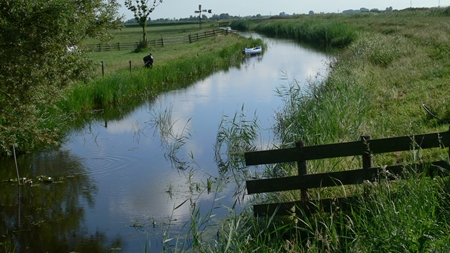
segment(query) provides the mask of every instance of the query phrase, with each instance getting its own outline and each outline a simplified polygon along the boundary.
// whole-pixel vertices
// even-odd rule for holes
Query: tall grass
[[[65,100],[60,102],[59,106],[68,112],[85,112],[95,109],[127,103],[131,100],[144,100],[153,98],[160,93],[172,89],[185,87],[195,80],[206,76],[220,69],[224,69],[234,66],[239,66],[242,58],[241,52],[242,48],[249,44],[258,44],[252,39],[244,39],[242,38],[227,44],[220,47],[209,42],[209,46],[201,45],[191,49],[192,55],[179,54],[179,58],[168,59],[161,62],[155,61],[155,66],[151,69],[147,69],[142,67],[133,69],[131,73],[128,69],[119,70],[102,78],[98,78],[87,84],[81,84],[76,86],[68,92]]]
[[[333,47],[338,48],[347,46],[357,39],[357,34],[355,28],[348,24],[341,22],[303,18],[301,19],[284,19],[280,20],[272,19],[268,21],[255,23],[250,21],[234,21],[232,24],[233,29],[241,30],[243,31],[252,30],[269,36],[291,38],[303,42],[312,44],[319,47]]]
[[[297,21],[299,20],[289,21],[283,20],[281,21],[273,21],[260,23],[255,27],[255,31],[272,36],[277,36],[291,38],[304,42],[314,44],[323,47],[344,47],[353,42],[356,38],[356,33],[354,28],[347,24],[343,23],[329,21],[307,20]]]
[[[450,60],[444,56],[450,38],[449,27],[443,24],[447,9],[427,11],[415,10],[408,12],[396,12],[377,15],[370,14],[352,15],[322,15],[313,21],[303,22],[304,26],[333,22],[346,24],[359,35],[328,63],[330,73],[326,80],[309,82],[307,87],[297,80],[279,88],[277,92],[284,99],[285,107],[277,113],[276,133],[282,141],[282,146],[293,146],[295,142],[301,139],[308,145],[312,145],[357,140],[362,135],[368,134],[376,138],[449,130],[447,126],[430,117],[420,105],[426,104],[442,118],[449,114],[448,95],[450,91],[448,85]],[[406,179],[395,181],[383,180],[390,173],[386,170],[378,182],[327,190],[310,190],[311,197],[316,199],[352,195],[359,199],[350,211],[319,212],[313,215],[300,214],[288,217],[254,217],[250,206],[239,214],[230,208],[228,217],[220,222],[218,237],[210,242],[203,241],[197,244],[196,252],[434,252],[443,252],[448,250],[450,226],[448,226],[450,197],[448,178],[430,178],[414,172],[413,168],[406,168]],[[228,146],[236,154],[241,153],[232,147],[243,147],[247,150],[252,150],[247,138],[238,138],[241,132],[248,136],[253,125],[242,114],[222,124],[218,136],[221,145]],[[400,154],[374,156],[374,167],[400,163],[426,161],[431,157],[449,157],[446,149],[429,154],[420,149]],[[306,36],[293,21],[281,21],[267,20],[257,24],[245,21],[241,25],[251,29],[256,26],[274,28],[278,36],[296,37]],[[310,162],[308,174],[359,167],[360,160],[351,158]],[[257,195],[250,203],[291,200],[297,197],[295,193]],[[267,167],[260,174],[274,175],[274,169],[280,170],[283,175],[295,174],[296,167],[291,166]]]
[[[450,39],[450,26],[444,25],[448,7],[429,10],[413,10],[380,14],[340,15],[327,15],[312,17],[303,17],[298,20],[281,21],[267,20],[256,25],[247,22],[246,27],[257,27],[266,29],[273,35],[299,38],[306,35],[308,26],[323,25],[334,22],[347,25],[351,31],[359,35],[328,63],[330,73],[326,80],[311,82],[306,87],[297,80],[277,89],[279,94],[286,104],[277,114],[276,132],[285,146],[293,146],[295,141],[302,139],[308,145],[312,145],[357,140],[362,135],[369,134],[374,138],[378,138],[448,130],[448,126],[429,116],[422,108],[422,104],[430,105],[439,117],[446,117],[450,109],[448,97],[450,87],[444,84],[450,80],[449,66],[450,60],[442,55]],[[292,217],[253,217],[251,210],[239,214],[233,213],[221,224],[224,234],[213,251],[247,252],[253,250],[267,252],[440,252],[448,250],[449,236],[449,187],[448,178],[430,178],[409,171],[405,180],[389,181],[381,179],[377,182],[326,191],[319,190],[310,192],[313,198],[336,197],[344,195],[355,195],[359,200],[350,212],[319,213],[314,215],[300,215]],[[391,154],[374,157],[375,166],[425,161],[438,157],[448,157],[448,149],[427,152],[420,150],[412,150],[403,154]],[[310,162],[310,173],[357,168],[361,161],[352,158]],[[289,201],[298,196],[288,193],[259,195],[254,201],[263,203],[269,199],[276,201]],[[286,174],[295,174],[296,168],[287,166],[281,169]]]

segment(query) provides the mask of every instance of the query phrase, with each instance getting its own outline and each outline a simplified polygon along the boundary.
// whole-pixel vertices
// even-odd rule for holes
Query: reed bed
[[[335,48],[344,47],[352,43],[356,39],[357,35],[354,28],[350,25],[346,23],[333,21],[329,21],[322,19],[315,19],[304,18],[300,19],[272,19],[268,21],[251,21],[241,20],[235,21],[231,24],[231,28],[244,31],[251,30],[270,36],[276,37],[291,38],[306,43],[312,44],[318,47],[331,47]]]
[[[309,24],[334,22],[344,24],[356,37],[328,63],[330,74],[324,81],[310,81],[307,88],[299,81],[293,81],[278,89],[278,93],[285,101],[285,107],[277,113],[275,130],[284,147],[292,147],[297,140],[304,140],[307,145],[311,145],[358,140],[361,135],[369,134],[374,138],[380,138],[448,130],[448,117],[450,109],[448,80],[450,76],[448,69],[450,60],[444,56],[450,37],[450,28],[445,21],[448,17],[450,8],[416,9],[387,13],[347,15],[318,15],[314,17],[298,17],[294,20],[246,21],[240,25],[246,29],[265,27],[271,34],[284,37],[294,37],[301,24],[294,25],[295,22]],[[202,251],[229,252],[366,252],[370,251],[391,252],[442,252],[448,249],[450,227],[448,223],[450,199],[448,177],[432,178],[409,171],[404,180],[390,181],[386,180],[345,188],[310,191],[312,199],[355,195],[359,199],[350,212],[319,213],[314,215],[301,215],[289,217],[253,217],[251,208],[239,214],[231,212],[229,217],[221,223],[222,236],[212,245]],[[437,157],[448,158],[448,149],[436,150],[429,153],[419,149],[400,154],[376,156],[374,166],[423,162]],[[330,159],[330,161],[315,161],[308,165],[311,173],[345,169],[361,165],[359,159]],[[254,198],[254,202],[279,201],[290,201],[298,198],[298,193],[266,194]],[[283,175],[296,174],[296,166],[283,166],[279,169]],[[431,110],[443,121],[433,117],[423,109],[422,104],[430,105]],[[265,173],[274,175],[274,167],[267,167]]]

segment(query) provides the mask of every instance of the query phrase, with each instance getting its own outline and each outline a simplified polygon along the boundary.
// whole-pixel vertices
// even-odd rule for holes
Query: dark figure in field
[[[153,60],[154,62],[153,57],[151,53],[150,54],[144,57],[143,59],[145,66],[145,67],[150,68],[153,66]]]

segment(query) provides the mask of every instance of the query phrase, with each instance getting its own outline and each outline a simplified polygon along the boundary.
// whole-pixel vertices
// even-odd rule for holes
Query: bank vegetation
[[[276,135],[281,139],[278,147],[293,147],[298,140],[304,140],[306,145],[314,145],[357,140],[363,135],[369,134],[374,138],[383,138],[396,136],[448,131],[450,115],[450,45],[450,8],[433,8],[429,9],[407,9],[402,11],[345,15],[337,14],[300,16],[281,20],[241,21],[234,23],[235,27],[259,31],[271,36],[286,37],[321,47],[337,47],[342,48],[328,64],[330,73],[324,81],[311,81],[306,84],[301,80],[291,81],[277,91],[285,102],[285,107],[277,113]],[[253,218],[251,206],[243,213],[231,215],[222,225],[222,235],[215,246],[207,245],[218,251],[248,252],[256,250],[263,252],[436,252],[448,250],[450,226],[450,201],[448,177],[429,178],[414,172],[414,168],[405,168],[406,179],[392,182],[385,180],[375,183],[367,183],[357,187],[338,187],[334,189],[310,190],[311,199],[356,195],[360,201],[350,212],[322,212],[312,216],[274,217]],[[436,157],[448,159],[448,146],[444,149],[428,152],[412,148],[410,152],[398,153],[374,157],[374,166],[414,163],[425,163]],[[344,170],[351,165],[361,165],[361,160],[342,158],[326,162],[322,161],[312,162],[308,165],[312,173]],[[300,200],[299,192],[260,195],[253,202]],[[267,167],[261,176],[284,176],[297,174],[297,166],[285,165],[281,168]],[[308,35],[317,32],[322,36]]]

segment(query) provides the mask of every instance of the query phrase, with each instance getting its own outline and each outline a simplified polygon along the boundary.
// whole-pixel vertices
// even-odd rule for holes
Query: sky
[[[335,13],[350,9],[359,9],[363,7],[369,9],[376,8],[380,10],[384,10],[388,7],[392,7],[399,10],[411,7],[415,8],[422,7],[435,7],[439,6],[443,7],[450,6],[450,0],[380,0],[376,1],[370,0],[346,0],[342,1],[332,0],[315,0],[313,1],[301,0],[211,0],[207,1],[203,0],[164,0],[154,11],[150,16],[152,19],[167,18],[184,18],[199,15],[195,13],[201,3],[203,9],[211,9],[213,14],[205,13],[208,17],[215,14],[227,13],[234,16],[244,16],[261,14],[262,15],[277,15],[284,11],[287,14],[307,14],[311,9],[315,13]],[[125,8],[124,0],[118,0],[122,5],[120,12],[125,16],[125,20],[133,18],[133,13]],[[150,4],[154,0],[148,0]]]

